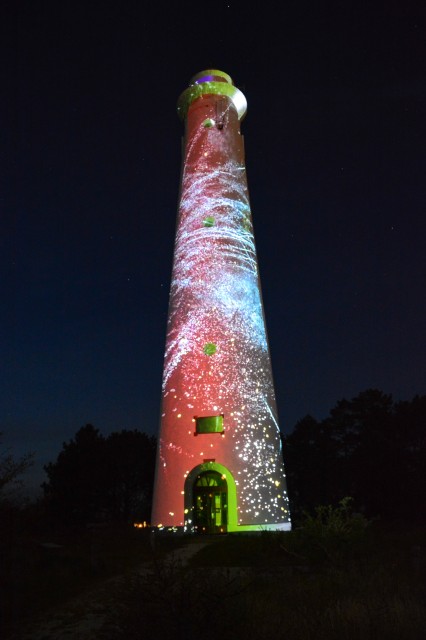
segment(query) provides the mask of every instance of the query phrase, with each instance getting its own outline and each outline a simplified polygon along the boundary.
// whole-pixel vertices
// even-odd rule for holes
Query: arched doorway
[[[198,474],[194,480],[193,489],[193,502],[194,528],[197,533],[204,534],[210,534],[225,533],[227,530],[228,518],[228,490],[226,477],[218,472],[213,470],[206,470]]]
[[[237,500],[236,483],[230,470],[223,465],[215,461],[208,461],[194,467],[186,476],[183,489],[184,501],[185,531],[195,533],[197,530],[195,526],[195,507],[196,501],[194,497],[195,486],[198,479],[206,472],[215,472],[219,475],[221,480],[226,482],[226,489],[227,493],[226,498],[226,518],[223,518],[223,532],[230,532],[239,530],[237,522]],[[222,533],[219,528],[218,533]],[[225,487],[223,483],[221,487]]]

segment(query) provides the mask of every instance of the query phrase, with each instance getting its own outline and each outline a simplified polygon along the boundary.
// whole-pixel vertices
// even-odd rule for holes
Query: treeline
[[[44,493],[44,503],[48,514],[66,523],[83,524],[94,521],[127,522],[132,519],[137,519],[149,521],[151,508],[156,446],[156,439],[136,430],[115,432],[105,437],[93,426],[89,424],[80,429],[68,443],[64,443],[56,461],[45,466],[48,481],[42,485]]]
[[[326,419],[319,421],[308,415],[297,423],[292,433],[282,438],[292,518],[296,522],[304,511],[312,512],[318,505],[334,505],[347,496],[352,497],[354,507],[369,518],[378,516],[385,520],[398,520],[426,523],[426,396],[416,396],[410,401],[394,402],[391,396],[371,388],[350,400],[339,400]],[[44,497],[41,503],[42,510],[49,518],[69,524],[84,524],[98,520],[108,522],[127,522],[138,519],[149,522],[151,509],[155,467],[156,439],[140,431],[117,431],[105,437],[93,425],[87,425],[78,430],[74,438],[64,444],[55,461],[45,466],[47,480],[43,485]],[[16,460],[6,452],[0,456],[0,507],[3,513],[12,504],[5,491],[14,484],[31,461],[31,455]]]
[[[374,388],[361,393],[350,401],[344,399],[338,402],[326,419],[319,421],[308,415],[298,422],[290,435],[283,437],[284,453],[292,515],[296,519],[305,510],[310,511],[320,504],[335,504],[347,495],[353,498],[355,508],[369,517],[380,517],[386,520],[403,520],[413,522],[426,522],[426,396],[415,396],[412,401],[393,402],[392,397]]]

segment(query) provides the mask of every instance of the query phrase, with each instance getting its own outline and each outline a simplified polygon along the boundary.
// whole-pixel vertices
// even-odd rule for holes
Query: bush
[[[296,552],[304,559],[311,562],[330,562],[334,564],[357,556],[366,540],[365,535],[369,522],[362,514],[352,512],[352,498],[346,496],[335,507],[331,505],[322,505],[315,508],[313,515],[304,512],[299,528],[295,529],[285,541],[289,546],[291,551]]]

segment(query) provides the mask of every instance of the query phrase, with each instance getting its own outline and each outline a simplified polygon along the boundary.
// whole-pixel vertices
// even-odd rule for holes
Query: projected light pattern
[[[265,527],[290,527],[287,498],[267,338],[265,328],[244,162],[243,140],[240,134],[241,96],[239,96],[239,114],[228,89],[225,96],[211,89],[211,77],[218,77],[219,71],[206,72],[196,81],[199,88],[207,76],[205,93],[198,92],[188,106],[185,152],[176,238],[163,378],[163,401],[154,498],[153,525],[192,528],[195,515],[211,508],[211,513],[223,511],[222,519],[216,515],[218,531]],[[195,470],[212,475],[218,467],[228,489],[235,484],[236,505],[227,504],[223,486],[216,491],[216,507],[208,506],[201,489],[194,499],[190,480]],[[203,416],[223,416],[223,430],[196,434],[196,419]],[[223,85],[228,79],[213,84]]]

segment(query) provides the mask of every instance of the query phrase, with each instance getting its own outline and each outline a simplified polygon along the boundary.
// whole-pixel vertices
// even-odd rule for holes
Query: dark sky
[[[162,365],[179,183],[182,127],[176,115],[176,100],[194,74],[211,66],[228,72],[247,97],[248,112],[242,128],[245,137],[248,177],[266,315],[282,430],[288,433],[307,412],[321,419],[338,400],[374,386],[403,400],[426,392],[425,106],[426,96],[426,20],[409,2],[364,3],[354,2],[292,2],[256,3],[256,10],[234,2],[195,3],[93,2],[14,1],[2,3],[1,38],[3,68],[1,116],[1,353],[0,424],[4,442],[17,456],[29,450],[37,452],[32,482],[42,481],[41,465],[56,458],[64,442],[89,421],[106,434],[114,430],[136,428],[154,434],[158,426]]]

